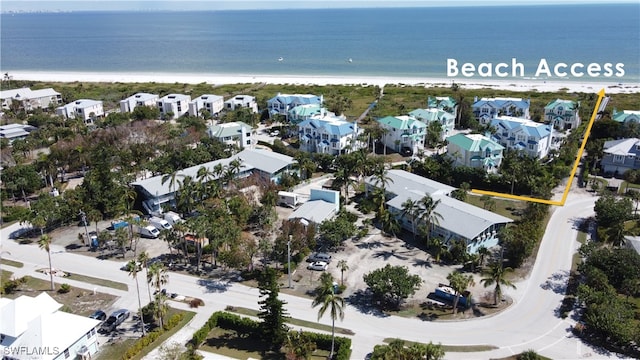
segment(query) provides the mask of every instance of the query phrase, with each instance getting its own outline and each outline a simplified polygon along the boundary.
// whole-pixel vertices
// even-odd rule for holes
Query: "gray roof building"
[[[389,170],[387,175],[391,181],[385,186],[390,199],[387,203],[388,207],[398,218],[405,229],[413,231],[410,219],[402,215],[402,205],[408,198],[418,202],[426,195],[430,195],[433,200],[439,202],[435,209],[436,213],[440,214],[442,218],[432,230],[432,235],[442,238],[445,244],[450,244],[456,240],[464,240],[467,245],[467,251],[474,254],[479,247],[483,246],[488,248],[496,245],[498,241],[497,234],[499,229],[513,221],[508,218],[450,197],[450,193],[456,188],[401,170]],[[371,177],[366,180],[368,186],[376,187]]]

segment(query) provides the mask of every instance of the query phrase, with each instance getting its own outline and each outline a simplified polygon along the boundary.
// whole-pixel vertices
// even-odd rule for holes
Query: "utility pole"
[[[287,244],[287,249],[288,269],[288,288],[292,288],[291,281],[291,265],[291,252],[290,247],[291,243],[292,235],[289,235],[289,238]]]

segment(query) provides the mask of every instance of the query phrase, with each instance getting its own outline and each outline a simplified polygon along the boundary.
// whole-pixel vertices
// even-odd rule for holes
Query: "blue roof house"
[[[530,105],[530,99],[510,98],[503,98],[499,97],[493,98],[483,98],[479,99],[476,97],[472,106],[472,110],[477,120],[483,125],[489,124],[492,119],[497,116],[508,116],[520,118],[529,119],[530,115],[529,111]]]
[[[283,94],[279,93],[274,97],[268,100],[267,101],[267,106],[270,118],[271,117],[278,114],[284,116],[288,119],[288,114],[291,109],[301,105],[318,104],[322,104],[323,100],[323,97],[310,94]]]
[[[603,157],[601,161],[601,165],[604,172],[616,175],[622,175],[629,170],[635,170],[640,169],[640,139],[636,138],[627,138],[625,139],[612,140],[604,143],[603,148]]]
[[[536,158],[541,159],[547,156],[551,146],[552,140],[551,126],[530,120],[506,116],[497,116],[491,120],[491,126],[495,131],[492,135],[492,139],[507,149],[519,151]]]
[[[356,122],[349,122],[341,118],[329,116],[316,116],[308,119],[304,120],[298,124],[298,131],[300,143],[300,150],[309,152],[324,153],[335,155],[347,153],[358,150],[365,145],[358,138],[362,131],[358,126]]]

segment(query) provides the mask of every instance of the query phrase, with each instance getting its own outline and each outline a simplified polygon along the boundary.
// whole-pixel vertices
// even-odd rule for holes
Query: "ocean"
[[[260,10],[185,12],[90,12],[1,14],[0,68],[2,73],[14,71],[47,71],[234,74],[340,76],[447,77],[447,58],[477,66],[481,63],[521,63],[524,72],[513,74],[511,66],[504,69],[510,78],[534,78],[543,58],[551,68],[558,63],[567,63],[566,73],[572,64],[583,63],[583,77],[541,72],[536,78],[567,78],[571,80],[640,83],[640,4],[403,8]],[[608,62],[614,67],[612,76],[588,76],[585,66],[593,62],[603,68]],[[624,76],[616,76],[615,64],[623,64]],[[471,77],[482,78],[476,70]]]

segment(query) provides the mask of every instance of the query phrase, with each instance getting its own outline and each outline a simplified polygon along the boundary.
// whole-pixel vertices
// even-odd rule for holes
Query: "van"
[[[155,227],[159,230],[170,230],[172,229],[172,225],[166,220],[158,217],[151,217],[148,221],[149,224]]]
[[[138,226],[138,232],[142,237],[151,238],[156,238],[160,235],[159,230],[155,227],[151,225],[146,225],[148,226]]]
[[[164,213],[164,220],[166,220],[169,224],[173,226],[175,224],[183,222],[183,219],[176,213],[171,211]]]

